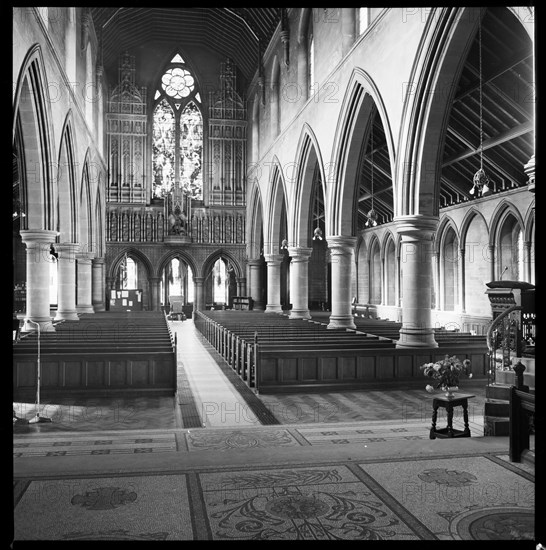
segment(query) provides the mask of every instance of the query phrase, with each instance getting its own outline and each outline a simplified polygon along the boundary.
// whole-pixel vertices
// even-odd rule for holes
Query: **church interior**
[[[12,11],[13,323],[12,359],[13,453],[10,544],[31,540],[111,541],[216,540],[518,540],[536,546],[545,534],[535,515],[536,459],[544,459],[535,406],[535,100],[535,7],[435,7],[343,8],[14,7]]]

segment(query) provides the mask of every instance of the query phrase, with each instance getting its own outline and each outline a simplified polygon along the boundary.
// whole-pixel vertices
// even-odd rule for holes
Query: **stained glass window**
[[[160,197],[170,189],[174,180],[175,160],[174,156],[175,146],[175,119],[173,110],[167,101],[163,98],[156,106],[154,110],[153,125],[153,137],[152,156],[154,179],[154,195]]]
[[[176,99],[187,97],[194,89],[194,79],[188,71],[180,67],[175,67],[166,71],[162,78],[162,88],[168,95]]]
[[[189,192],[190,196],[198,200],[202,199],[202,169],[201,164],[202,160],[203,138],[203,125],[201,113],[194,102],[189,102],[181,113],[180,122],[180,181],[183,189]]]
[[[176,54],[166,68],[162,76],[154,98],[157,103],[154,110],[153,151],[154,196],[163,197],[165,193],[171,189],[176,180],[179,180],[181,187],[188,192],[191,197],[197,200],[202,199],[203,126],[203,118],[198,105],[201,99],[194,76],[180,54]]]

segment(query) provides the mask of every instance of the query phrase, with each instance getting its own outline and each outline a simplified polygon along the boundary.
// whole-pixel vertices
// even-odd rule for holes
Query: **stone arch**
[[[262,241],[264,237],[263,218],[263,204],[258,183],[257,182],[251,186],[247,210],[251,216],[250,221],[247,225],[247,236],[246,240],[247,244],[247,257],[250,259],[254,259],[259,258],[262,253]]]
[[[37,44],[30,48],[21,65],[14,96],[12,134],[12,143],[19,137],[24,149],[20,154],[22,196],[25,202],[25,217],[22,228],[53,230],[57,227],[55,206],[57,201],[52,171],[53,161],[56,157],[52,137],[50,101],[45,68],[41,47]]]
[[[384,281],[384,296],[383,300],[385,304],[393,306],[396,305],[396,278],[398,274],[397,249],[397,241],[393,232],[389,230],[383,235],[382,246],[382,250]]]
[[[315,134],[309,125],[305,123],[302,128],[295,157],[296,175],[294,190],[294,205],[289,218],[289,241],[296,246],[308,247],[311,238],[310,231],[310,206],[315,166],[318,162],[321,179],[323,196],[326,197],[324,167],[321,152]],[[325,216],[328,217],[327,206],[325,202]]]
[[[391,174],[394,174],[395,165],[395,154],[392,133],[387,112],[379,92],[373,81],[366,72],[359,68],[355,68],[348,83],[335,133],[332,161],[333,170],[329,173],[334,177],[329,179],[327,186],[328,192],[326,200],[329,205],[329,216],[327,220],[327,235],[353,235],[355,226],[354,195],[362,143],[368,132],[374,108],[376,108],[384,129],[388,149],[391,168]],[[396,193],[394,193],[395,201],[396,212]]]
[[[369,285],[369,302],[375,304],[381,304],[383,299],[382,286],[382,249],[380,241],[377,235],[373,234],[368,244],[368,254],[369,276],[370,280]]]
[[[489,245],[496,246],[498,234],[501,227],[505,220],[507,215],[513,215],[516,220],[524,231],[525,226],[523,218],[516,206],[506,199],[503,199],[497,206],[491,218],[489,236]]]
[[[114,257],[110,263],[107,276],[114,280],[121,264],[126,255],[136,259],[141,263],[145,270],[147,278],[154,277],[154,268],[148,256],[135,246],[129,246],[117,252],[119,253]]]
[[[88,253],[93,252],[93,234],[94,222],[92,212],[91,185],[89,173],[90,151],[88,150],[85,156],[81,176],[79,193],[77,199],[77,226],[78,240],[81,253]]]
[[[265,228],[264,237],[264,253],[269,254],[278,253],[277,242],[279,239],[281,231],[281,218],[283,203],[286,208],[287,217],[289,217],[290,213],[286,199],[286,187],[281,165],[277,157],[275,156],[272,163],[271,175],[269,183],[269,192],[268,197]]]
[[[60,242],[78,242],[77,227],[78,198],[75,169],[75,142],[76,138],[73,128],[72,111],[70,110],[66,116],[61,135],[59,150],[59,156],[57,168],[57,230],[60,235]]]

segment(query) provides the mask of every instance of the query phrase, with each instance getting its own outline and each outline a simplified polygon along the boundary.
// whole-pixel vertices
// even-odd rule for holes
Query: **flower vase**
[[[459,387],[455,386],[444,387],[445,392],[445,396],[450,399],[454,397],[455,395],[455,391],[459,389],[457,388]]]

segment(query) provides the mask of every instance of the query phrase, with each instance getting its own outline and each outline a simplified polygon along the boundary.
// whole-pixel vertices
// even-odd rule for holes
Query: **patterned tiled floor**
[[[257,395],[233,381],[209,346],[198,339],[184,342],[201,348],[201,353],[232,388],[227,394],[219,390],[212,396],[194,393],[197,366],[179,362],[178,395],[170,397],[129,397],[122,399],[88,399],[42,400],[41,415],[51,417],[51,423],[28,424],[21,420],[13,424],[14,510],[14,540],[119,541],[200,540],[531,540],[534,528],[534,467],[508,461],[506,438],[483,438],[483,382],[472,381],[463,391],[477,395],[469,403],[471,438],[452,440],[429,440],[431,397],[420,387],[388,390],[291,395]],[[19,419],[31,419],[37,411],[33,403],[14,403],[14,412]],[[461,412],[455,411],[454,428],[461,428]],[[445,423],[445,411],[439,410],[438,427]],[[205,413],[211,417],[203,426]]]

